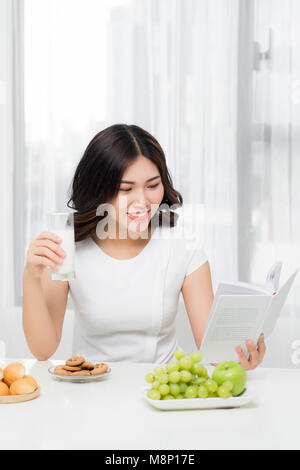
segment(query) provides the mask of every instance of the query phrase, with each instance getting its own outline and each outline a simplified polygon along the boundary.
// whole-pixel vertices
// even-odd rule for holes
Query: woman
[[[106,361],[123,361],[165,363],[171,359],[177,346],[176,340],[175,321],[179,294],[182,293],[197,347],[200,347],[213,298],[210,269],[205,253],[199,244],[190,249],[183,237],[178,237],[177,215],[169,206],[182,206],[182,197],[173,187],[162,148],[154,137],[137,125],[113,125],[98,133],[89,144],[76,170],[73,180],[72,194],[67,206],[75,208],[76,279],[68,282],[51,281],[49,268],[56,270],[63,261],[65,255],[55,234],[43,231],[29,246],[23,278],[23,327],[30,350],[38,360],[46,360],[53,355],[60,343],[65,312],[69,291],[74,304],[75,314],[73,354]],[[239,360],[245,369],[252,369],[262,362],[265,350],[262,336],[257,345],[247,344],[250,355],[249,362],[241,350],[237,349]]]

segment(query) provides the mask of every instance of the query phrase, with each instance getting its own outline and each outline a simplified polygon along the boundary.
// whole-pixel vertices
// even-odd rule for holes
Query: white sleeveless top
[[[149,242],[136,257],[124,261],[110,257],[90,238],[76,243],[76,280],[69,281],[70,295],[75,309],[75,318],[72,355],[82,355],[88,359],[104,362],[131,362],[166,363],[171,359],[177,346],[175,321],[180,293],[185,276],[191,273],[208,260],[200,242],[191,241],[181,235],[179,228],[156,227]]]

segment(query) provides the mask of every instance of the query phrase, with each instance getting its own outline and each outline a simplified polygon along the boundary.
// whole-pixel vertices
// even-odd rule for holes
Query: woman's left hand
[[[255,369],[258,365],[262,363],[265,354],[266,348],[264,341],[264,337],[263,332],[258,339],[257,348],[250,340],[246,341],[246,345],[249,352],[249,361],[246,357],[241,347],[239,345],[236,349],[239,359],[240,363],[245,370],[251,370]]]

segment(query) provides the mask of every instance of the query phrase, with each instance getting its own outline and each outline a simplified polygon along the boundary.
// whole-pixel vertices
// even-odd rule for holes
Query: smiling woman
[[[75,311],[75,323],[73,343],[73,356],[83,355],[89,358],[105,361],[155,362],[162,363],[169,361],[177,347],[175,322],[180,291],[185,284],[184,296],[196,343],[199,347],[213,297],[209,265],[201,243],[190,245],[192,237],[177,222],[179,217],[175,209],[183,203],[180,193],[174,189],[162,148],[155,138],[146,131],[135,125],[116,124],[98,133],[89,144],[75,171],[69,205],[75,211],[76,255],[76,280],[58,284],[51,280],[46,266],[59,266],[64,255],[53,233],[42,233],[30,246],[23,278],[24,294],[23,322],[27,341],[34,355],[40,359],[47,359],[56,351],[61,337],[68,291],[72,298]],[[99,208],[102,204],[108,209],[106,215],[99,215]],[[99,227],[109,226],[105,238]],[[41,341],[40,331],[45,332]],[[33,315],[38,309],[39,315]]]

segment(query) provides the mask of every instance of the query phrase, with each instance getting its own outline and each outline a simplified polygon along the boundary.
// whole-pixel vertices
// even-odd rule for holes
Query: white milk
[[[75,251],[74,230],[51,230],[51,233],[54,233],[59,236],[63,241],[59,244],[65,252],[66,254],[65,258],[61,258],[64,260],[60,266],[58,270],[54,271],[55,273],[62,274],[66,274],[70,273],[75,272]]]

